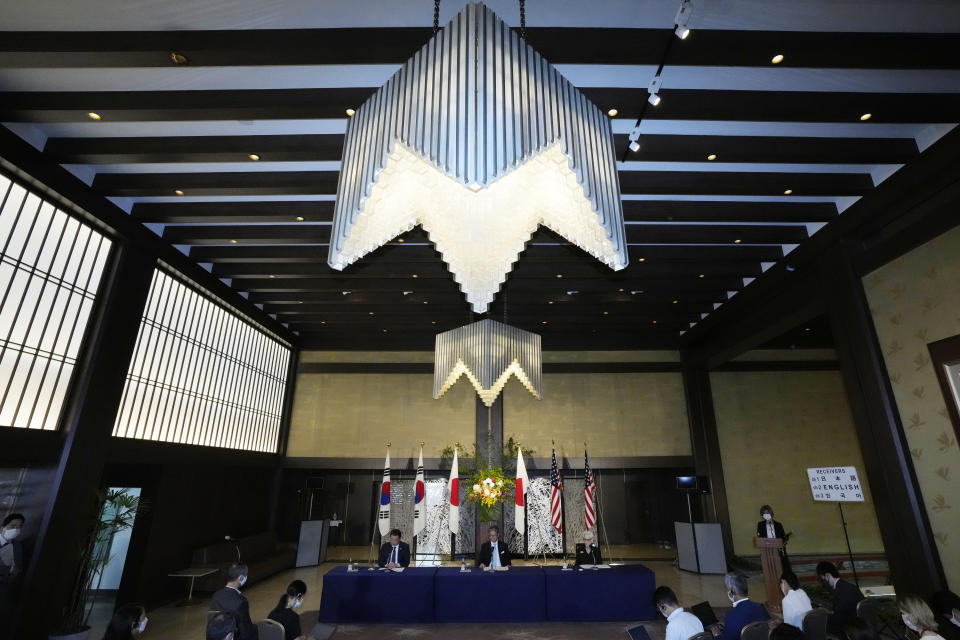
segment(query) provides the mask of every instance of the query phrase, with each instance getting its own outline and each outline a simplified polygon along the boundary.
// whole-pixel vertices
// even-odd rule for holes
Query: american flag
[[[558,533],[562,533],[562,484],[558,469],[555,449],[554,447],[552,454],[551,483],[551,493],[550,497],[551,511],[551,523]]]
[[[586,449],[585,451],[585,487],[584,491],[585,509],[585,516],[586,530],[591,530],[596,522],[596,517],[595,498],[596,486],[592,472],[590,468]]]

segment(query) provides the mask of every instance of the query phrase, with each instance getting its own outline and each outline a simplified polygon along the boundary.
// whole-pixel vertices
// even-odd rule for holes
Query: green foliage
[[[443,448],[441,452],[441,469],[450,470],[454,453],[454,446],[458,449],[458,464],[461,475],[474,475],[477,470],[476,462],[478,454],[477,447],[474,442],[469,452],[459,442],[454,445],[449,445]],[[500,459],[499,469],[513,473],[516,469],[516,460],[518,448],[521,450],[525,459],[534,455],[535,449],[522,447],[514,437],[510,436],[504,443]]]

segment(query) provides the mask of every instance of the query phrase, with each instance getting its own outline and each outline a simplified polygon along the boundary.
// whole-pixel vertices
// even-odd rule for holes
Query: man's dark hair
[[[790,571],[786,571],[781,576],[781,580],[786,581],[792,590],[799,590],[800,586],[799,581],[796,575]]]
[[[774,512],[771,506],[767,504],[763,504],[760,509],[760,513],[761,515],[766,512],[770,512],[771,516],[775,513]]]
[[[789,624],[783,623],[771,629],[769,636],[770,640],[803,640],[803,632],[798,628]]]
[[[393,529],[389,532],[389,536],[394,536],[394,535],[401,539],[402,536],[402,532],[398,529]]]
[[[663,605],[675,607],[679,606],[677,597],[674,591],[669,586],[661,586],[656,588],[653,595],[653,602],[655,607],[658,608]]]
[[[227,578],[227,582],[233,582],[237,580],[242,576],[248,574],[248,569],[247,565],[240,563],[234,563],[229,566],[226,571]]]
[[[835,578],[839,578],[840,574],[837,568],[833,563],[826,561],[822,561],[817,564],[816,571],[817,575],[821,577],[828,574]]]
[[[222,640],[229,634],[236,631],[236,622],[233,614],[226,612],[219,612],[209,618],[206,629],[206,636],[207,640]]]
[[[2,520],[2,526],[5,527],[15,520],[19,520],[25,522],[26,519],[24,515],[20,513],[11,513]]]
[[[748,593],[748,587],[747,576],[741,572],[737,571],[733,571],[726,574],[724,581],[725,586],[736,595],[747,597]]]
[[[496,531],[499,536],[500,531],[499,527],[496,525],[491,525],[488,529],[488,531]]]

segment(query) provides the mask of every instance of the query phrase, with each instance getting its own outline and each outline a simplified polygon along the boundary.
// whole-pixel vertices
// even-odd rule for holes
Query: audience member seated
[[[865,597],[857,586],[840,578],[839,571],[833,563],[822,561],[816,566],[816,572],[821,583],[834,592],[832,607],[832,612],[828,617],[828,634],[844,638],[844,627],[857,617],[857,604]]]
[[[148,621],[145,610],[140,604],[127,604],[118,609],[109,623],[102,640],[130,640],[144,633]]]
[[[499,543],[499,528],[495,525],[489,527],[488,534],[488,541],[483,543],[478,558],[480,568],[508,566],[511,564],[510,554],[505,544]]]
[[[960,598],[954,593],[947,590],[936,592],[931,598],[931,607],[934,612],[940,619],[940,634],[949,640],[960,640]]]
[[[398,529],[392,529],[389,534],[389,541],[383,544],[380,550],[378,564],[380,567],[393,568],[408,567],[410,560],[410,552],[409,545],[401,540],[401,531]]]
[[[694,615],[686,611],[680,606],[676,595],[670,587],[660,586],[655,591],[653,596],[654,606],[667,620],[665,640],[686,640],[696,634],[705,631],[702,622]]]
[[[733,606],[725,617],[723,630],[719,636],[721,640],[739,640],[743,627],[753,622],[769,620],[769,616],[764,606],[748,599],[748,587],[747,578],[742,572],[731,572],[726,574],[724,581],[727,591],[727,595]],[[714,634],[718,633],[714,630]]]
[[[19,513],[11,513],[3,519],[0,529],[0,585],[22,572],[23,566],[22,551],[20,537],[25,520],[24,516]]]
[[[596,544],[593,532],[588,530],[583,533],[583,543],[576,543],[575,550],[576,556],[575,565],[597,565],[603,563],[599,546]]]
[[[899,600],[899,607],[902,620],[905,626],[916,633],[921,640],[925,638],[929,640],[945,640],[938,632],[938,626],[933,612],[924,600],[916,596],[908,595]]]
[[[801,629],[791,624],[786,623],[782,623],[773,628],[770,632],[769,636],[770,640],[803,640],[803,634]]]
[[[307,590],[306,584],[300,580],[295,580],[287,587],[286,591],[281,597],[276,607],[269,613],[268,618],[283,625],[285,632],[285,640],[305,640],[306,636],[301,633],[300,616],[295,610],[301,606]]]
[[[808,595],[800,587],[798,577],[793,572],[786,572],[781,575],[780,587],[784,597],[782,601],[783,622],[798,629],[802,629],[802,622],[804,614],[813,608]]]
[[[237,627],[235,618],[232,614],[225,612],[220,612],[209,617],[206,630],[206,640],[235,640],[235,634]]]
[[[848,640],[877,640],[877,636],[871,625],[862,618],[858,617],[853,619],[850,623],[846,625],[845,630],[846,636]]]
[[[234,563],[227,570],[227,582],[225,587],[214,593],[211,600],[210,611],[226,612],[232,614],[236,625],[235,640],[258,640],[258,631],[251,619],[249,611],[249,604],[246,598],[241,594],[239,589],[246,583],[248,575],[247,565]]]

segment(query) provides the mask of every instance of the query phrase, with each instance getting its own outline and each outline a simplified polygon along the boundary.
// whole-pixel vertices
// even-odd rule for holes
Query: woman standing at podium
[[[773,519],[774,511],[770,505],[763,505],[760,510],[761,519],[757,525],[757,536],[761,538],[779,538],[783,540],[784,545],[780,550],[782,569],[784,573],[792,573],[792,569],[790,563],[786,550],[786,544],[790,534],[786,533],[781,523]]]

